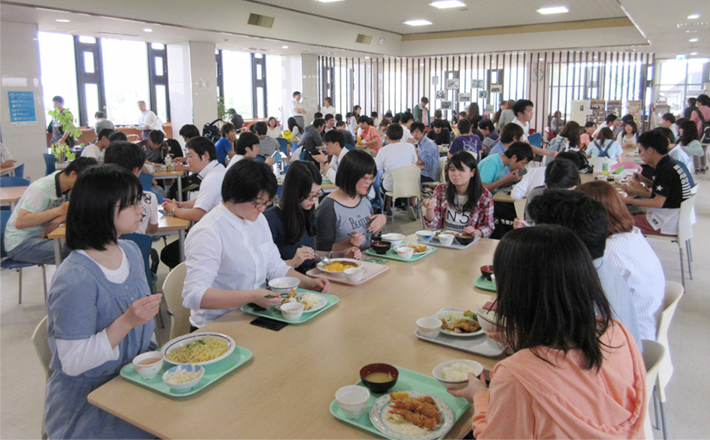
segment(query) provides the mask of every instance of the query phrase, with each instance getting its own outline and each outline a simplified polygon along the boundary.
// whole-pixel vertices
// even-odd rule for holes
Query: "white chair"
[[[646,398],[649,405],[653,402],[652,397],[655,385],[657,381],[659,369],[665,356],[666,350],[664,346],[658,342],[647,340],[642,340],[643,352],[643,359],[646,370]],[[654,440],[653,430],[651,426],[650,419],[647,415],[644,425],[645,438],[649,440]]]
[[[594,166],[594,172],[601,173],[603,168],[603,164],[606,163],[609,165],[609,169],[619,161],[609,158],[597,157],[593,157],[588,159],[589,163]]]
[[[658,239],[677,243],[679,248],[681,277],[683,288],[685,284],[683,256],[683,245],[685,245],[687,254],[689,278],[692,280],[692,269],[691,265],[692,257],[692,250],[690,242],[693,236],[693,231],[692,227],[694,214],[694,206],[696,195],[693,195],[681,203],[680,211],[678,221],[678,235],[647,235],[647,238]]]
[[[422,185],[429,186],[434,188],[445,181],[445,166],[448,159],[445,155],[439,158],[436,175],[438,176],[439,180],[432,182],[422,182]]]
[[[528,199],[524,198],[523,199],[517,200],[514,201],[515,213],[516,211],[516,217],[517,217],[524,220],[525,218],[525,209],[527,201],[527,200]]]
[[[406,198],[409,206],[411,196],[417,199],[417,206],[421,206],[420,178],[421,174],[421,170],[417,165],[412,165],[392,170],[393,187],[392,191],[384,193],[392,199],[392,208],[396,200],[400,198]],[[392,222],[394,222],[394,209],[392,209]]]
[[[52,356],[51,350],[49,346],[47,337],[48,333],[47,324],[47,317],[45,316],[37,326],[32,336],[33,345],[37,353],[39,359],[45,372],[45,381],[47,381],[52,374],[52,370],[50,370],[50,364]],[[41,432],[41,438],[46,438],[46,431],[44,417],[43,413]]]
[[[167,275],[162,288],[164,297],[171,313],[170,319],[171,323],[170,334],[170,339],[186,334],[190,333],[190,321],[189,323],[190,310],[186,308],[182,305],[183,302],[182,293],[184,282],[186,275],[186,266],[184,262],[178,265]]]
[[[654,396],[654,412],[656,407],[655,402],[658,401],[660,410],[660,420],[656,411],[656,425],[661,425],[664,439],[668,439],[667,430],[667,423],[665,413],[665,402],[666,400],[665,387],[668,383],[673,373],[673,367],[670,352],[668,338],[668,331],[678,303],[684,292],[684,288],[676,282],[666,281],[663,308],[657,322],[657,342],[664,346],[666,353],[661,363],[658,373]]]

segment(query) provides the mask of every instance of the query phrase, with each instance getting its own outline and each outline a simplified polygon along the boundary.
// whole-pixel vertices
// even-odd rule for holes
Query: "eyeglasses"
[[[252,203],[256,209],[264,208],[264,209],[268,208],[272,206],[274,202],[273,199],[269,199],[265,202],[258,202],[255,200],[253,200],[249,203]]]
[[[363,180],[370,183],[374,182],[375,179],[374,176],[368,175],[361,177],[362,181]]]
[[[307,200],[315,200],[325,194],[323,190],[321,190],[316,193],[312,193],[308,195],[308,196],[301,199],[302,201]]]

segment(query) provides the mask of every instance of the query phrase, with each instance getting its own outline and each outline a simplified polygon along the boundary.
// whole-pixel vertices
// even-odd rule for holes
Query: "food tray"
[[[418,329],[414,331],[416,337],[424,341],[446,346],[462,351],[487,357],[497,357],[501,355],[505,352],[505,346],[489,338],[484,334],[467,338],[461,338],[447,335],[440,332],[436,338],[423,337]]]
[[[306,322],[327,310],[339,302],[338,296],[297,288],[298,293],[309,292],[325,296],[327,300],[326,306],[314,312],[304,312],[301,318],[296,321],[290,321],[284,318],[282,313],[274,307],[270,307],[264,311],[256,311],[248,304],[243,305],[240,309],[243,312],[249,314],[268,318],[290,324],[301,324]]]
[[[347,280],[344,273],[338,274],[334,274],[323,272],[316,268],[309,270],[306,275],[323,278],[336,282],[355,286],[360,285],[380,275],[389,270],[390,266],[367,262],[363,262],[361,268],[364,272],[363,276],[360,281],[352,282]]]
[[[491,280],[489,280],[481,276],[474,282],[474,286],[482,290],[497,292],[497,288],[495,283]]]
[[[161,370],[155,378],[148,380],[143,379],[138,373],[133,363],[126,364],[120,371],[120,375],[127,380],[155,391],[173,397],[185,397],[199,392],[202,390],[245,363],[252,358],[252,352],[248,349],[236,346],[234,351],[227,357],[215,363],[204,365],[205,371],[204,375],[201,381],[193,388],[184,392],[178,392],[171,389],[162,379],[164,373],[174,365],[165,361]]]
[[[390,249],[384,254],[378,254],[371,248],[366,250],[366,254],[379,258],[386,258],[399,261],[406,262],[415,262],[432,253],[436,250],[436,248],[427,244],[430,249],[426,252],[419,254],[415,254],[409,259],[405,259],[399,256],[395,250]],[[403,242],[402,245],[407,244]]]
[[[477,236],[472,242],[465,246],[460,244],[455,238],[451,245],[446,245],[439,242],[437,237],[432,238],[428,243],[418,238],[419,243],[438,247],[454,249],[462,250],[468,248],[479,241],[480,237]]]
[[[422,374],[397,366],[399,372],[399,376],[396,385],[387,392],[392,392],[413,390],[422,392],[434,396],[448,404],[454,413],[455,420],[454,427],[459,419],[469,408],[471,404],[463,398],[457,398],[448,393],[438,380],[430,376]],[[371,392],[366,409],[358,419],[350,419],[345,416],[340,409],[336,400],[332,401],[329,408],[331,413],[335,418],[381,437],[388,438],[374,426],[370,420],[369,412],[373,404],[382,394],[375,394]],[[364,386],[360,380],[355,384]]]

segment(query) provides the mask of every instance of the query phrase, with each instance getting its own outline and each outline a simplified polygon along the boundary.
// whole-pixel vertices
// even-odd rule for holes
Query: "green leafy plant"
[[[218,117],[223,120],[228,120],[229,118],[229,112],[225,105],[224,100],[223,98],[219,97],[217,101],[217,105]]]
[[[82,131],[74,125],[74,120],[73,116],[69,110],[60,111],[55,108],[48,111],[48,114],[54,119],[61,123],[63,131],[66,133],[68,132],[68,136],[76,140],[81,136]],[[73,160],[75,156],[68,144],[63,144],[59,142],[56,142],[51,145],[51,151],[59,163],[62,163],[66,160]]]

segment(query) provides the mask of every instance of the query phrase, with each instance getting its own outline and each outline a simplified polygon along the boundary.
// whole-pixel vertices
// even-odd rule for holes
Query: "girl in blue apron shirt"
[[[136,232],[141,219],[142,209],[139,202],[142,191],[140,181],[131,173],[112,165],[91,168],[80,176],[73,190],[67,216],[66,242],[72,252],[59,267],[53,279],[47,302],[48,341],[52,354],[50,369],[54,371],[48,382],[45,406],[45,420],[48,437],[52,439],[67,438],[154,438],[150,434],[90,404],[87,399],[88,394],[118,375],[121,368],[138,355],[155,347],[153,317],[158,313],[161,295],[149,296],[150,290],[146,280],[143,257],[135,243],[118,239],[119,235]]]
[[[612,131],[607,126],[600,131],[596,140],[590,144],[587,150],[587,154],[591,157],[596,157],[607,158],[622,162],[623,160],[623,150],[620,144],[614,140]]]

